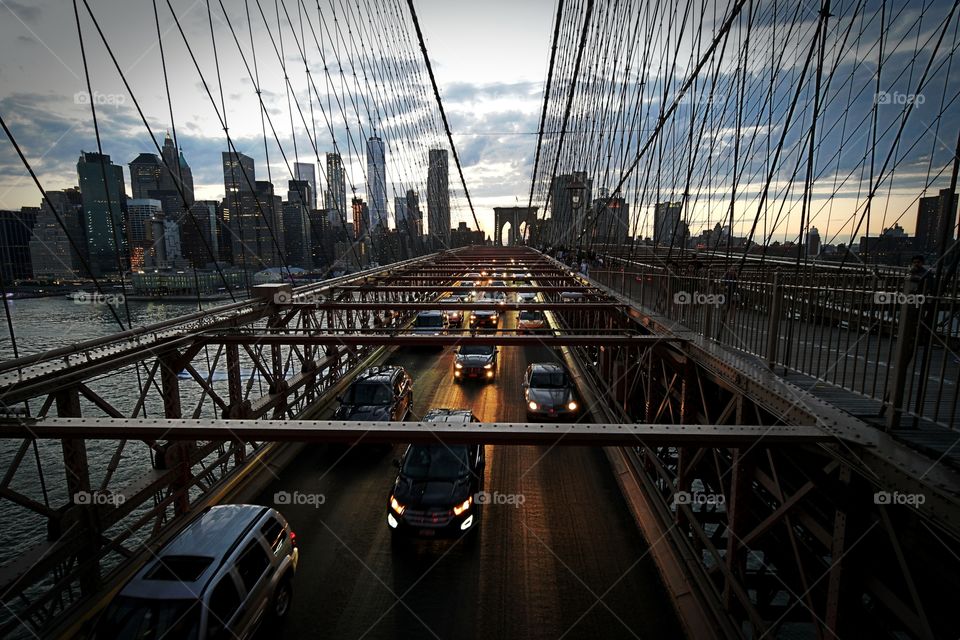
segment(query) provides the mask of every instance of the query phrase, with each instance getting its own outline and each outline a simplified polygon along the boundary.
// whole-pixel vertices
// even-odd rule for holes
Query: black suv
[[[335,419],[381,421],[400,421],[405,420],[411,409],[413,401],[412,380],[403,367],[397,366],[369,367],[353,381],[344,395],[339,398],[340,405],[334,415]]]
[[[456,537],[464,535],[477,527],[479,522],[479,504],[475,504],[475,495],[483,490],[485,458],[483,445],[449,445],[439,442],[409,445],[397,464],[399,471],[388,500],[387,523],[391,530],[393,541],[398,542],[407,537],[420,538]],[[449,409],[434,409],[424,415],[424,422],[472,423],[478,420],[469,410]]]

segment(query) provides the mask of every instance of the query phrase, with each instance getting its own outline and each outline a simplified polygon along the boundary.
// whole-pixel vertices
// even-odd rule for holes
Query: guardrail
[[[930,279],[917,282],[897,272],[874,273],[864,272],[837,273],[810,270],[798,272],[775,268],[745,271],[741,280],[734,271],[711,269],[676,271],[608,256],[605,268],[591,270],[590,277],[658,315],[674,321],[697,334],[758,357],[788,378],[804,384],[829,383],[872,401],[860,404],[858,411],[891,429],[916,428],[935,425],[956,429],[960,397],[960,301],[956,282],[938,292]]]

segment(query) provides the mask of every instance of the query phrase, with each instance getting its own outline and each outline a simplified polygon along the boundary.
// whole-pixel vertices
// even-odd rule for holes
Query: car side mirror
[[[401,465],[400,463],[400,459],[398,458],[394,458],[392,461],[393,466],[399,469]]]

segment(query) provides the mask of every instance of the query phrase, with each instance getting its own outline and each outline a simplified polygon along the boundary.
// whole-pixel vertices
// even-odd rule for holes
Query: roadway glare
[[[421,541],[393,550],[386,521],[387,498],[397,471],[391,463],[404,449],[398,444],[389,452],[380,447],[309,446],[259,498],[260,503],[273,506],[274,492],[323,494],[322,504],[278,505],[295,530],[301,553],[291,612],[282,629],[266,628],[260,637],[401,638],[652,638],[682,638],[680,627],[646,544],[636,527],[601,449],[579,447],[487,446],[485,491],[523,495],[523,506],[485,504],[478,543],[473,549],[455,541]],[[387,361],[407,368],[414,381],[414,415],[419,418],[431,408],[469,408],[483,421],[525,421],[521,383],[527,364],[555,359],[549,348],[539,347],[501,347],[498,377],[494,383],[472,382],[453,384],[453,350],[398,350]],[[517,312],[508,312],[507,327],[515,326]]]

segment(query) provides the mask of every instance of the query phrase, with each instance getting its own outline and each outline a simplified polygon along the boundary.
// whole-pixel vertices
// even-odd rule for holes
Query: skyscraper
[[[326,153],[327,188],[325,206],[334,222],[340,220],[349,221],[347,214],[347,204],[345,182],[345,174],[340,154]]]
[[[222,160],[224,179],[225,200],[242,191],[251,191],[255,180],[254,164],[253,159],[241,153],[227,152],[222,152]]]
[[[381,138],[374,136],[367,140],[367,193],[372,227],[382,226],[387,227],[388,216],[386,194],[385,155],[384,144]]]
[[[161,202],[155,199],[140,198],[128,200],[127,237],[130,255],[130,265],[132,270],[139,270],[152,263],[151,258],[156,256],[156,250],[148,240],[151,231],[150,226],[153,220],[160,220],[164,218]]]
[[[445,248],[449,246],[451,233],[447,151],[443,149],[430,149],[429,154],[429,159],[427,187],[427,206],[429,230],[429,234],[435,249]]]
[[[183,198],[186,198],[187,207],[192,205],[194,200],[194,186],[192,172],[183,155],[176,147],[169,133],[167,133],[161,150],[164,166],[161,174],[160,189],[176,195],[179,200],[177,207],[178,211],[183,209]],[[165,209],[167,215],[171,215],[171,211]],[[179,195],[182,190],[183,196]]]
[[[354,197],[352,200],[352,223],[354,231],[354,238],[361,238],[367,236],[370,231],[370,213],[368,204],[361,199]]]
[[[163,171],[163,166],[158,156],[151,153],[142,153],[129,163],[129,168],[131,180],[132,199],[148,199],[150,191],[161,189],[161,182]]]
[[[7,283],[23,279],[30,279],[34,277],[33,269],[31,263],[31,252],[30,248],[32,233],[37,217],[41,210],[37,207],[25,207],[18,211],[0,211],[0,272]]]
[[[807,234],[806,252],[808,256],[814,257],[820,255],[821,245],[821,238],[818,229],[815,227],[811,227]]]
[[[410,222],[410,234],[418,237],[423,235],[423,219],[422,212],[419,205],[419,196],[418,192],[411,189],[406,192],[406,209]]]
[[[227,234],[222,245],[230,246],[233,263],[238,266],[246,266],[250,264],[257,264],[255,253],[257,220],[260,216],[257,208],[252,186],[255,182],[255,169],[253,159],[241,153],[222,152],[222,163],[224,179],[224,197],[221,210],[222,228]]]
[[[77,169],[83,206],[83,219],[91,269],[98,275],[109,272],[116,272],[118,268],[118,255],[121,268],[125,268],[127,253],[125,224],[126,210],[126,194],[122,167],[112,163],[110,156],[105,154],[81,152],[77,165]]]
[[[957,197],[954,193],[952,206],[947,206],[951,196],[950,189],[942,189],[937,196],[920,198],[918,208],[916,228],[916,248],[920,253],[931,254],[939,257],[945,249],[942,245],[943,234],[946,230],[948,246],[953,237],[953,228],[956,223]]]
[[[317,184],[315,166],[311,163],[294,162],[294,172],[296,181],[304,181],[309,183],[311,198],[308,202],[304,203],[307,209],[317,209]]]
[[[655,245],[680,247],[684,247],[687,233],[686,224],[681,221],[682,202],[665,202],[655,204],[654,219],[654,231],[653,240]]]
[[[47,198],[43,200],[33,229],[33,235],[30,241],[30,253],[35,277],[81,277],[86,275],[81,260],[81,254],[85,257],[86,243],[84,230],[82,226],[82,208],[81,197],[78,189],[74,188],[61,191],[46,191]],[[66,227],[66,232],[57,219],[57,215]],[[80,252],[74,249],[71,240]],[[53,204],[53,210],[48,202]]]
[[[290,180],[288,184],[288,201],[283,204],[284,246],[286,261],[289,265],[308,269],[312,266],[311,239],[310,221],[308,217],[309,203],[313,200],[311,186],[307,180]]]
[[[194,268],[204,268],[210,263],[222,261],[217,215],[218,201],[196,200],[190,208],[191,215],[183,219],[180,226],[182,256],[189,261]]]

